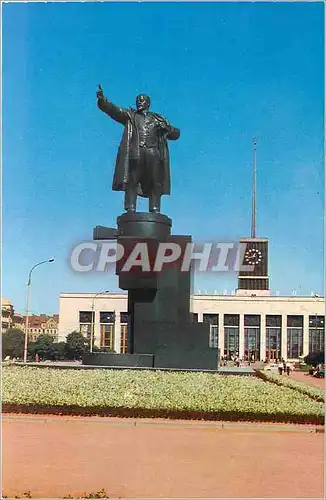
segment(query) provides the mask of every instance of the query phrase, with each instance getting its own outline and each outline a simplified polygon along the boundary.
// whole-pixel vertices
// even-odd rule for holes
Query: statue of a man
[[[149,111],[150,103],[149,96],[142,94],[136,97],[136,109],[124,109],[115,105],[106,98],[100,85],[97,94],[97,103],[99,108],[116,121],[125,126],[117,157],[112,189],[118,191],[125,191],[125,211],[130,212],[136,212],[137,195],[149,198],[149,211],[159,213],[162,194],[170,194],[170,179],[169,154],[167,140],[177,140],[180,135],[179,129],[171,126],[166,119],[159,115]]]

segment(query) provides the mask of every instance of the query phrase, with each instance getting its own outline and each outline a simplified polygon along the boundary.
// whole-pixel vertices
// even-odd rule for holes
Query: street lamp
[[[106,291],[97,292],[93,298],[92,305],[92,314],[91,321],[92,319],[91,326],[91,334],[90,351],[92,354],[93,350],[94,333],[95,323],[95,317],[94,308],[95,300],[98,295],[109,293],[109,290],[104,290]]]
[[[50,258],[50,259],[40,262],[33,266],[30,271],[29,274],[27,286],[27,294],[26,311],[25,332],[24,356],[24,363],[28,362],[27,361],[28,338],[28,333],[29,311],[30,294],[31,286],[31,278],[33,270],[40,265],[43,264],[50,262],[50,263],[54,262],[55,258]]]

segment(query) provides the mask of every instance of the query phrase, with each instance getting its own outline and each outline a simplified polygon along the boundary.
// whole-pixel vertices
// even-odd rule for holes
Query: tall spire
[[[252,210],[251,231],[251,238],[256,238],[256,209],[257,211],[256,202],[256,193],[257,175],[256,154],[256,138],[253,138],[253,180],[252,201]]]

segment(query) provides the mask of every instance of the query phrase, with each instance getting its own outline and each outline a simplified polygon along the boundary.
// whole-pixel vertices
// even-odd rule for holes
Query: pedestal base
[[[172,220],[163,214],[135,212],[136,213],[125,213],[117,218],[118,236],[129,237],[148,238],[152,238],[159,241],[164,241],[171,234]]]

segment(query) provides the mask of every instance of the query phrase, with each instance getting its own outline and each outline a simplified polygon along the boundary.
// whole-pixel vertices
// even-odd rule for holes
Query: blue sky
[[[70,250],[79,241],[92,240],[92,229],[96,224],[112,226],[122,211],[123,194],[111,191],[113,167],[123,128],[97,109],[95,95],[99,82],[111,101],[126,107],[133,105],[135,96],[142,91],[152,97],[152,109],[167,117],[171,123],[181,129],[180,141],[170,143],[172,178],[172,195],[162,199],[162,212],[173,218],[173,234],[191,234],[194,239],[227,240],[249,235],[252,169],[252,136],[258,139],[258,236],[270,238],[270,271],[272,291],[287,295],[296,290],[298,294],[323,293],[323,85],[323,3],[174,3],[61,3],[2,4],[3,24],[3,269],[2,294],[10,299],[17,310],[24,311],[28,270],[37,262],[55,256],[55,263],[40,267],[34,272],[31,308],[33,312],[57,313],[59,292],[95,292],[107,289],[117,291],[117,280],[113,274],[75,274],[68,265]],[[194,289],[222,292],[236,288],[236,276],[217,275],[198,276]],[[138,209],[147,210],[143,199]]]

